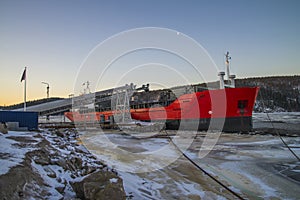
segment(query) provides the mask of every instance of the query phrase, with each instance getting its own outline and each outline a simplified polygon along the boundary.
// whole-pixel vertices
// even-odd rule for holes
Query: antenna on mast
[[[231,60],[231,56],[230,58],[229,53],[227,50],[227,53],[225,55],[226,59],[225,64],[226,64],[227,74],[228,86],[234,88],[235,86],[235,80],[236,76],[235,75],[231,75],[230,73],[230,69],[229,60]]]
[[[229,64],[229,60],[231,60],[231,56],[230,58],[229,53],[227,50],[227,53],[225,55],[226,59],[225,63],[227,72],[227,80],[230,80],[230,73]]]
[[[87,81],[83,83],[82,86],[86,86],[86,88],[84,88],[84,94],[91,93],[90,91],[89,84],[90,86],[90,82],[88,81]]]

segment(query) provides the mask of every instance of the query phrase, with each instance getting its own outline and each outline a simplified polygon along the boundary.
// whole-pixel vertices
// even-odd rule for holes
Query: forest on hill
[[[263,77],[254,78],[236,79],[236,87],[247,86],[258,86],[260,89],[255,106],[254,111],[259,112],[300,112],[300,78],[299,74],[294,76],[285,76]]]

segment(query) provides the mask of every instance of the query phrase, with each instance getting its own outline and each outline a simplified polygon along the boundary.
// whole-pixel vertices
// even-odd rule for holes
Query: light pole
[[[49,88],[49,83],[45,82],[42,82],[42,84],[46,84],[47,86],[47,100],[49,97],[49,90],[50,86]]]

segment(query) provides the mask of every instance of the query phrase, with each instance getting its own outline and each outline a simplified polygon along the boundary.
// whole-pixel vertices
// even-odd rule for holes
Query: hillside
[[[282,112],[286,111],[291,112],[300,112],[300,75],[294,76],[285,76],[263,77],[256,78],[236,79],[236,87],[245,86],[256,86],[260,87],[260,91],[258,95],[254,111],[259,112]]]
[[[28,107],[36,105],[43,103],[51,102],[54,101],[59,100],[64,98],[55,97],[51,97],[53,98],[48,98],[47,100],[47,98],[35,100],[26,102],[26,106]],[[12,110],[16,109],[23,108],[24,104],[23,101],[22,103],[6,106],[0,106],[0,110]]]

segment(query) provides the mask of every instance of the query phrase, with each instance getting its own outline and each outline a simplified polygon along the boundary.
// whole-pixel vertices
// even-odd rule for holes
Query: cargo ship
[[[149,122],[157,122],[164,123],[167,129],[196,129],[200,130],[217,129],[227,132],[252,131],[252,113],[259,88],[257,87],[235,87],[235,75],[230,74],[229,65],[230,55],[227,51],[226,58],[227,80],[224,80],[225,72],[219,72],[219,88],[215,89],[204,87],[200,84],[196,85],[176,87],[174,88],[150,91],[149,84],[137,88],[132,84],[126,86],[98,92],[86,94],[73,98],[73,111],[65,113],[65,116],[73,122],[88,122],[104,124],[120,122],[120,115],[123,122],[125,116],[136,121]]]

